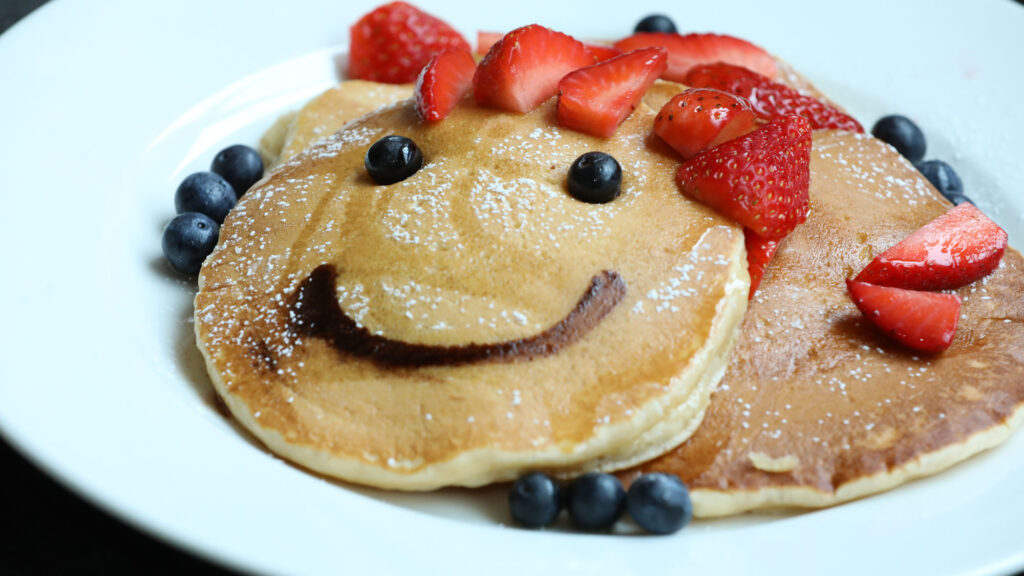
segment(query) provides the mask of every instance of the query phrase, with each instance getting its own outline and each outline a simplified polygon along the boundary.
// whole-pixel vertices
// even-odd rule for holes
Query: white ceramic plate
[[[181,177],[206,167],[218,149],[234,142],[254,143],[276,115],[332,84],[350,23],[373,6],[367,2],[140,2],[124,1],[52,2],[0,37],[0,264],[5,311],[0,350],[0,428],[6,437],[49,472],[92,501],[145,530],[219,561],[251,571],[303,574],[337,573],[510,574],[581,573],[880,573],[917,574],[1009,572],[1024,566],[1021,520],[1024,516],[1024,435],[943,475],[835,509],[785,516],[754,516],[696,524],[672,537],[615,537],[518,530],[500,526],[505,517],[500,490],[401,496],[348,487],[318,478],[272,457],[216,411],[191,331],[191,285],[169,273],[160,253],[160,229],[173,214],[172,195]],[[1024,9],[1008,1],[818,3],[810,14],[798,0],[647,4],[518,1],[467,10],[464,2],[421,2],[472,37],[476,29],[504,30],[535,21],[587,38],[619,37],[642,15],[658,10],[671,14],[683,30],[712,30],[749,38],[793,63],[868,125],[885,112],[901,111],[917,119],[930,139],[929,156],[948,159],[958,168],[977,203],[1010,231],[1012,244],[1024,246],[1024,122],[1018,100],[1024,89]]]

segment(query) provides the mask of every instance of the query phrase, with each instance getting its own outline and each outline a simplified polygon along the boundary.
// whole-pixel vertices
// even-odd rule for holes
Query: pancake
[[[450,485],[478,486],[538,469],[561,475],[623,468],[655,456],[685,440],[697,426],[727,363],[746,304],[748,287],[742,228],[678,193],[674,182],[677,160],[649,131],[656,112],[641,104],[611,139],[598,139],[556,127],[553,100],[525,116],[480,109],[468,98],[444,122],[420,124],[408,99],[354,121],[281,166],[246,193],[224,223],[217,248],[203,265],[196,302],[196,336],[215,388],[238,421],[276,453],[313,470],[353,482],[386,488],[424,490]],[[608,204],[588,205],[569,196],[565,185],[569,164],[591,149],[610,153],[623,165],[623,194]],[[407,181],[378,187],[366,175],[362,160],[369,144],[392,132],[412,138],[424,152],[425,166]]]
[[[392,85],[360,80],[345,80],[306,103],[301,109],[282,115],[261,138],[259,149],[265,165],[270,171],[316,142],[332,134],[354,119],[387,105],[412,97],[414,85]],[[776,59],[776,81],[786,84],[803,93],[827,102],[838,108],[843,109],[829,100],[807,79],[801,75],[786,62]],[[651,88],[645,98],[655,111],[685,87],[673,82],[658,81]]]
[[[384,106],[411,97],[413,85],[392,85],[360,80],[346,80],[309,101],[299,110],[280,117],[261,139],[259,148],[265,164],[269,171],[277,167],[314,143],[331,135],[351,120],[375,111]]]
[[[921,476],[936,473],[1006,439],[1024,416],[1024,258],[1009,247],[999,268],[990,276],[957,291],[963,300],[960,324],[952,347],[938,356],[916,355],[886,339],[861,315],[847,294],[844,280],[855,275],[876,256],[951,207],[896,150],[869,136],[837,132],[816,132],[812,143],[810,217],[781,243],[748,310],[730,364],[701,426],[687,442],[665,455],[622,475],[627,481],[640,472],[662,471],[677,474],[691,487],[696,516],[720,516],[761,508],[826,506],[885,490]]]

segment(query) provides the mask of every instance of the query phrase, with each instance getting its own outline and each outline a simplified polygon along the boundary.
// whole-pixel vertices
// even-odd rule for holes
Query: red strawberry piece
[[[415,81],[420,71],[434,54],[444,49],[471,49],[465,39],[447,23],[404,2],[394,2],[384,5],[363,16],[350,29],[351,40],[348,73],[348,77],[387,83],[407,83]]]
[[[801,116],[788,115],[773,120],[755,131],[728,141],[701,153],[682,164],[677,174],[677,182],[685,195],[712,207],[767,239],[780,239],[805,220],[809,209],[809,198],[811,131],[809,122]]]
[[[662,78],[681,83],[689,70],[698,65],[716,62],[724,62],[748,68],[769,77],[774,77],[776,73],[776,64],[774,58],[761,48],[745,40],[726,35],[695,33],[685,35],[652,32],[635,34],[616,42],[615,47],[625,52],[644,47],[659,46],[666,48],[669,58],[668,67]]]
[[[476,54],[483,55],[487,53],[491,47],[501,39],[504,35],[503,33],[486,31],[477,31],[477,35]]]
[[[1007,245],[1008,237],[1006,232],[971,203],[963,203],[927,224],[878,256],[855,277],[857,281],[916,290],[936,290],[955,289],[985,277],[997,268]]]
[[[623,52],[611,45],[601,44],[584,43],[587,49],[593,57],[593,62],[600,62],[621,54]],[[476,53],[481,55],[486,54],[489,49],[504,36],[502,33],[483,31],[477,31],[477,44]]]
[[[752,299],[758,288],[767,266],[777,250],[781,240],[774,240],[763,238],[747,228],[744,231],[750,281],[750,289],[749,298]]]
[[[654,122],[654,131],[686,160],[704,150],[746,133],[754,129],[756,116],[750,105],[745,99],[715,89],[691,88],[677,95],[664,105]]]
[[[867,319],[893,338],[912,349],[927,353],[938,353],[948,348],[953,340],[960,314],[961,300],[957,294],[928,292],[881,286],[847,279],[847,285],[851,298]]]
[[[472,86],[472,80],[476,67],[476,62],[467,50],[445,50],[434,55],[427,65],[423,68],[417,80],[415,91],[416,108],[422,119],[428,122],[436,122],[446,117],[462,99]]]
[[[601,44],[593,44],[587,43],[585,46],[593,58],[594,62],[601,62],[622,54],[624,53],[613,46]]]
[[[777,82],[755,71],[725,63],[714,63],[694,67],[685,76],[683,83],[695,87],[713,88],[746,98],[759,116],[765,119],[771,119],[784,114],[798,114],[811,121],[812,129],[838,129],[863,133],[863,128],[857,120],[833,107],[814,98],[800,93],[794,89]]]
[[[624,54],[599,63],[570,72],[558,84],[557,120],[561,126],[600,137],[610,137],[615,130],[632,112],[648,88],[664,70],[666,65],[666,54],[662,48],[645,48]]]
[[[539,25],[533,24],[511,31],[492,46],[479,64],[473,79],[473,90],[476,101],[482,105],[517,112],[528,112],[556,94],[559,81],[569,72],[594,63],[593,58],[583,43],[565,34],[551,30]]]

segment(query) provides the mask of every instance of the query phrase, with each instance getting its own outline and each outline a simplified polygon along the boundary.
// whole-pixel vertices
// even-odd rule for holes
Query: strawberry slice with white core
[[[757,130],[700,153],[683,164],[677,174],[677,182],[685,195],[717,210],[761,236],[770,239],[781,239],[806,218],[809,211],[809,197],[811,132],[809,123],[804,117],[789,115],[773,120]]]
[[[718,90],[702,88],[691,88],[673,97],[659,112],[654,123],[654,131],[686,160],[702,151],[749,132],[755,128],[756,115],[745,99]]]
[[[614,57],[594,65],[578,69],[566,75],[558,84],[557,120],[561,126],[600,137],[609,137],[632,112],[649,87],[666,68],[666,52],[660,48],[645,48]]]
[[[468,50],[446,50],[434,55],[418,76],[414,93],[417,111],[422,119],[428,122],[436,122],[446,117],[464,97],[472,86],[472,80],[477,64]]]
[[[774,77],[776,73],[776,64],[774,58],[763,49],[745,40],[731,36],[707,33],[693,33],[684,35],[667,33],[648,32],[635,34],[616,42],[615,47],[625,52],[644,47],[661,46],[668,51],[668,67],[662,78],[682,83],[688,71],[695,66],[716,62],[725,62],[753,70],[765,76]]]
[[[957,294],[927,292],[880,286],[848,279],[847,284],[849,293],[853,301],[868,320],[894,339],[908,347],[921,352],[933,354],[946,350],[952,342],[960,316],[961,300]]]
[[[557,93],[559,81],[568,73],[581,67],[593,64],[593,57],[584,44],[568,35],[534,24],[511,31],[492,46],[479,64],[473,79],[474,98],[478,104],[515,112],[527,112],[534,109]]]
[[[998,267],[1008,242],[1007,233],[971,203],[964,203],[951,209],[873,259],[855,278],[859,281],[888,286],[919,290],[936,290],[955,289],[985,277]]]

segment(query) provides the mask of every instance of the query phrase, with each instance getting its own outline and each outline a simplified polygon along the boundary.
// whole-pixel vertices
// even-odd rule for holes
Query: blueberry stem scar
[[[507,362],[530,359],[551,355],[581,339],[605,317],[625,297],[626,283],[617,272],[606,270],[594,275],[589,286],[571,311],[557,323],[542,332],[529,337],[489,344],[431,345],[402,342],[371,333],[346,314],[339,304],[336,294],[337,269],[334,265],[324,264],[314,269],[301,284],[293,297],[290,327],[297,334],[323,339],[340,353],[370,360],[379,365],[398,367],[446,366],[486,362]]]

